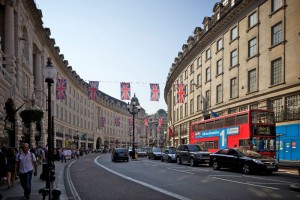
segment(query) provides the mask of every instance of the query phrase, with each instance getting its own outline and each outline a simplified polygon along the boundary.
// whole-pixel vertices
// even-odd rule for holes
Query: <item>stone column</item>
[[[41,57],[41,52],[40,54],[39,52],[35,54],[34,59],[34,84],[35,96],[34,95],[35,104],[40,108],[44,107],[43,106],[43,101],[42,103],[43,95],[44,95],[42,91],[42,74]]]
[[[14,83],[15,81],[16,70],[15,57],[15,43],[14,36],[15,38],[14,25],[14,4],[15,4],[13,0],[7,0],[6,3],[5,8],[5,12],[4,31],[4,42],[5,40],[4,46],[5,62],[6,66],[6,70],[12,75]]]

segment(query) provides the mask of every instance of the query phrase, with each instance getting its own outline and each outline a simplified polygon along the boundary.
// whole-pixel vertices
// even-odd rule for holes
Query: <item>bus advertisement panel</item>
[[[264,110],[250,110],[236,113],[205,120],[191,123],[190,138],[190,144],[198,144],[209,151],[214,152],[223,148],[238,148],[251,149],[256,151],[263,155],[275,157],[275,144],[276,134],[274,114],[272,111]]]

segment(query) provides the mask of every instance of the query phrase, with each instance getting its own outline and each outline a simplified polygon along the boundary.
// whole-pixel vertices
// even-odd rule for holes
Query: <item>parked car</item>
[[[138,148],[136,151],[138,156],[141,157],[146,157],[148,154],[145,148]]]
[[[190,166],[196,166],[199,164],[209,164],[210,160],[210,153],[198,145],[194,144],[182,144],[178,146],[176,150],[176,156],[177,164],[190,164]]]
[[[148,155],[148,159],[155,159],[153,160],[157,159],[161,159],[161,149],[157,147],[153,147],[153,148],[149,150]]]
[[[217,170],[221,168],[228,168],[241,170],[244,174],[249,174],[253,172],[267,172],[271,173],[277,171],[278,171],[278,162],[276,159],[269,157],[263,156],[260,154],[254,151],[250,150],[245,150],[233,148],[225,148],[227,149],[222,149],[213,154],[212,153],[210,158],[211,160],[211,164],[214,170]]]
[[[127,149],[125,148],[116,148],[112,150],[111,157],[112,162],[118,161],[120,160],[128,162],[129,160],[129,154]]]
[[[172,162],[176,162],[176,148],[172,147],[168,148],[166,148],[162,150],[161,159],[162,162],[167,161],[170,163]]]

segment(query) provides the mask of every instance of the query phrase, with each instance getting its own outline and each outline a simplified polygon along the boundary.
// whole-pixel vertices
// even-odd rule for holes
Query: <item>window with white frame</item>
[[[221,59],[217,61],[217,73],[216,71],[217,75],[219,75],[223,73],[222,59]]]
[[[231,41],[235,40],[238,36],[238,29],[236,25],[232,30],[231,28]]]
[[[271,62],[271,85],[274,85],[282,83],[282,59],[280,58],[277,59]]]
[[[183,106],[180,106],[180,119],[184,118],[183,117]]]
[[[194,81],[192,79],[190,82],[190,92],[193,92],[194,90]]]
[[[250,58],[256,55],[257,53],[257,44],[256,37],[252,39],[248,42],[249,49],[248,50],[248,57]]]
[[[272,46],[273,46],[280,43],[281,41],[282,43],[282,24],[281,22],[277,24],[272,27]]]
[[[190,73],[191,75],[194,71],[194,66],[193,62],[190,66]]]
[[[237,65],[238,63],[238,54],[237,49],[236,49],[232,51],[231,54],[231,67],[233,67]]]
[[[257,16],[257,12],[255,12],[251,14],[248,18],[248,28],[250,28],[256,25],[258,21]]]
[[[197,111],[200,111],[201,109],[201,95],[198,95],[197,98]]]
[[[217,103],[221,103],[222,101],[223,96],[222,93],[222,85],[220,84],[221,85],[217,85],[216,92],[217,90],[217,96],[216,97]]]
[[[193,114],[194,112],[194,101],[192,98],[190,101],[190,114]]]
[[[202,84],[201,81],[202,83],[201,74],[198,74],[197,77],[197,85],[198,87],[202,85]]]
[[[230,98],[236,98],[237,96],[237,88],[238,90],[237,82],[237,78],[235,77],[236,78],[232,78],[230,81]]]
[[[188,106],[186,102],[185,104],[185,116],[189,115],[188,114]]]
[[[222,4],[223,2],[223,6],[226,6],[228,4],[228,0],[223,0]]]
[[[185,79],[189,78],[188,77],[188,72],[189,71],[185,70],[184,75]]]
[[[273,12],[277,10],[283,6],[283,0],[272,0],[272,7],[271,5],[272,9],[272,13]]]
[[[271,108],[273,111],[275,115],[275,120],[276,122],[284,120],[283,119],[283,114],[282,116],[283,108],[283,100],[284,99],[281,98],[277,99],[271,100],[270,105],[271,103]]]
[[[257,90],[257,82],[256,73],[256,69],[252,69],[254,70],[250,70],[248,73],[248,92],[253,92]]]
[[[217,43],[217,51],[220,51],[223,47],[223,43],[222,38],[218,40]]]
[[[210,59],[211,57],[211,55],[210,48],[206,50],[206,60]]]
[[[211,80],[211,70],[209,66],[206,70],[206,82]]]
[[[207,90],[205,93],[205,108],[208,108],[210,105],[210,99],[211,101],[210,94],[210,90]]]
[[[198,56],[197,62],[197,66],[198,68],[202,66],[202,63],[201,54],[199,58]]]

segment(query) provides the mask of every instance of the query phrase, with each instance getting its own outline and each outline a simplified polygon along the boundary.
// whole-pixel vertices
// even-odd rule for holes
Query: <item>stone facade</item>
[[[128,133],[129,127],[128,121],[130,116],[127,110],[127,104],[100,91],[97,91],[98,96],[96,100],[90,100],[87,95],[89,84],[80,77],[60,52],[60,48],[55,43],[55,39],[51,37],[51,31],[48,27],[43,27],[42,15],[42,11],[37,8],[34,0],[28,0],[24,1],[16,0],[2,0],[0,3],[0,35],[1,39],[0,60],[0,146],[7,146],[20,147],[21,143],[28,142],[32,148],[38,145],[46,146],[47,142],[47,98],[48,90],[42,72],[47,63],[47,59],[51,58],[52,63],[58,72],[57,79],[67,79],[66,99],[62,100],[56,100],[55,88],[55,82],[51,88],[51,106],[54,119],[54,147],[63,147],[74,148],[78,147],[87,148],[112,148],[116,146],[116,139],[119,146],[128,147],[131,141]],[[20,117],[19,112],[27,108],[36,108],[44,111],[44,118],[40,124],[33,123],[27,129],[24,125]],[[136,124],[142,124],[146,111],[142,109],[136,118]],[[120,118],[120,125],[118,126],[114,123],[115,117]],[[8,113],[9,108],[13,109],[13,115]],[[99,121],[105,118],[103,126]]]
[[[223,115],[253,108],[268,109],[274,110],[278,125],[289,123],[299,124],[300,116],[300,59],[300,30],[299,17],[300,1],[296,0],[224,0],[215,4],[213,11],[213,16],[203,18],[203,28],[195,28],[194,35],[190,36],[175,59],[170,69],[164,93],[165,100],[168,106],[168,125],[174,134],[168,135],[168,139],[174,146],[189,142],[189,128],[191,122],[211,117],[211,111]],[[186,85],[186,94],[184,103],[176,103],[176,86],[179,82]],[[287,118],[284,114],[294,117]]]

